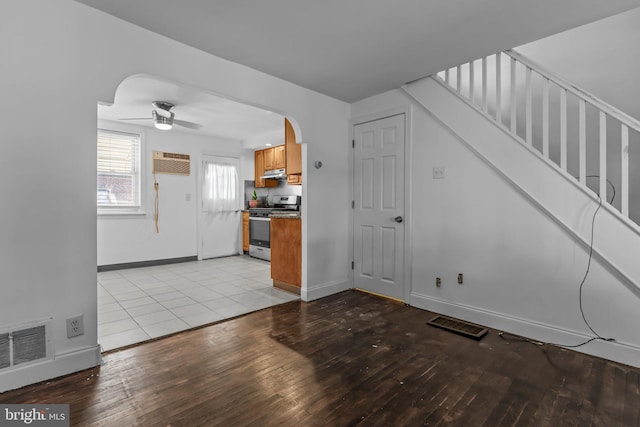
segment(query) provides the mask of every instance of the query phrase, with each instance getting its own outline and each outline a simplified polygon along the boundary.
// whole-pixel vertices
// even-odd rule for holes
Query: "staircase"
[[[554,164],[562,171],[577,180],[579,184],[594,191],[604,203],[613,207],[624,218],[640,224],[640,153],[640,122],[578,87],[551,73],[514,51],[505,51],[448,69],[437,74],[437,78],[478,109],[523,144],[531,148],[545,160]]]
[[[414,139],[412,165],[421,171],[427,166],[448,166],[446,180],[419,180],[421,174],[414,172],[414,182],[421,182],[421,191],[431,197],[426,201],[414,202],[416,211],[429,212],[428,219],[414,227],[415,238],[410,305],[550,343],[565,345],[589,342],[577,350],[640,367],[640,342],[635,325],[640,321],[640,262],[640,170],[640,123],[590,94],[545,71],[517,53],[508,51],[467,63],[402,86],[402,94],[390,93],[388,99],[400,106],[406,94],[414,111],[411,116]],[[433,287],[430,279],[460,268],[469,269],[474,281],[468,285]],[[581,318],[581,311],[586,316],[596,332]]]

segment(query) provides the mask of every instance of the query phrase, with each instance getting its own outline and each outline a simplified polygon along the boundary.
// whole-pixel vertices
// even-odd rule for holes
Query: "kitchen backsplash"
[[[265,206],[267,197],[273,195],[295,195],[302,196],[302,186],[298,185],[288,185],[285,180],[278,180],[278,187],[268,188],[255,188],[255,181],[251,180],[244,180],[244,209],[248,208],[248,204],[254,190],[255,190],[260,202],[259,206]]]

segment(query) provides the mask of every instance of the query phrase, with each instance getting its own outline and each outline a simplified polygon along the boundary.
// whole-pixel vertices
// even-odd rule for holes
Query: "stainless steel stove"
[[[249,209],[250,238],[249,255],[253,257],[265,260],[270,261],[270,216],[274,213],[289,212],[287,213],[299,212],[301,200],[301,196],[290,195],[284,196],[281,195],[277,196],[270,196],[267,200],[269,207],[253,208]]]

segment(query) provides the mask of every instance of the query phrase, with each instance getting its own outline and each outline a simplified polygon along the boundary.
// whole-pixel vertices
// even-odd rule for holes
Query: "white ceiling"
[[[341,100],[352,102],[398,87],[402,84],[479,57],[514,47],[580,25],[640,6],[639,0],[337,0],[104,0],[76,0],[130,22],[215,55],[256,69]]]
[[[640,0],[445,0],[233,0],[76,0],[142,27],[223,58],[251,67],[346,102],[352,102],[396,88],[405,83],[476,58],[524,44],[531,41],[640,6]],[[112,107],[99,107],[99,118],[111,120],[127,117],[151,117],[152,101],[174,102],[176,118],[203,124],[199,132],[176,126],[176,130],[245,141],[247,147],[262,146],[267,139],[282,138],[283,117],[152,77],[133,77],[122,83]],[[153,126],[151,120],[130,123]]]
[[[204,92],[198,89],[178,84],[152,76],[139,76],[131,77],[123,81],[118,88],[113,105],[98,105],[98,119],[146,127],[154,127],[151,112],[154,108],[151,103],[155,101],[166,101],[174,104],[175,119],[196,123],[202,126],[198,131],[175,125],[173,131],[184,132],[236,140],[244,143],[245,148],[256,148],[269,143],[275,145],[284,143],[284,117],[278,114]],[[120,121],[124,118],[149,118],[146,120]]]

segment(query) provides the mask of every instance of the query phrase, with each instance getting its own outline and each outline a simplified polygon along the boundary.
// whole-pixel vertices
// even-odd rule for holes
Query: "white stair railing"
[[[536,150],[543,158],[556,164],[559,168],[573,177],[582,185],[589,188],[599,195],[604,203],[609,203],[626,218],[640,225],[640,185],[631,186],[632,182],[640,180],[640,122],[591,94],[556,76],[514,51],[506,51],[448,69],[436,74],[440,80],[495,121],[518,140]]]

